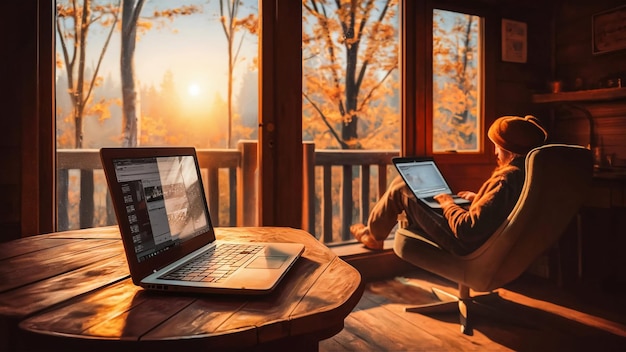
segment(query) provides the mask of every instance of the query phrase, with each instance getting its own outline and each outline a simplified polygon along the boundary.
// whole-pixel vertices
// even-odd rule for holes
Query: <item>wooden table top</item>
[[[216,235],[219,240],[265,242],[265,241],[305,243],[305,251],[272,294],[259,296],[199,295],[149,292],[132,284],[117,226],[45,234],[0,244],[0,330],[0,351],[29,347],[76,347],[96,349],[162,350],[187,347],[230,349],[252,348],[256,346],[288,346],[305,343],[315,351],[318,341],[342,331],[344,319],[359,301],[363,290],[360,274],[307,232],[291,228],[273,227],[238,228],[216,228]]]

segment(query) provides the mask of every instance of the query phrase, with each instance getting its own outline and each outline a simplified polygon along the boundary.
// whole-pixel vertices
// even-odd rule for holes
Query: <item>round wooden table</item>
[[[0,244],[0,316],[2,328],[0,350],[48,349],[176,351],[187,348],[221,350],[317,350],[319,341],[332,336],[342,330],[344,320],[360,299],[363,289],[360,274],[307,232],[291,228],[273,227],[238,228],[216,228],[216,235],[219,240],[262,242],[298,242],[306,245],[304,253],[271,294],[259,296],[177,294],[149,292],[132,284],[117,227],[106,227],[41,235]]]

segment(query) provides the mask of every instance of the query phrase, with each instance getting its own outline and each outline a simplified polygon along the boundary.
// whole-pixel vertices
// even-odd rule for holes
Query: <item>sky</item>
[[[180,16],[171,21],[167,21],[165,26],[156,25],[138,38],[135,56],[135,73],[140,85],[146,87],[152,85],[158,88],[166,71],[171,70],[181,97],[196,98],[208,97],[213,98],[217,91],[224,99],[226,95],[227,85],[227,42],[219,20],[219,5],[218,1],[198,0],[154,0],[146,2],[142,10],[142,16],[148,16],[156,9],[160,10],[188,5],[196,5],[202,8],[202,12],[187,16]],[[120,33],[114,32],[100,71],[100,76],[119,81]],[[95,66],[107,32],[98,26],[93,28],[88,43],[88,65]],[[246,34],[240,57],[244,59],[236,66],[240,70],[247,69],[257,54],[257,37]],[[257,1],[243,1],[246,5],[240,8],[240,16],[258,8]],[[240,74],[236,76],[235,84],[239,83]],[[236,85],[234,92],[239,90]]]

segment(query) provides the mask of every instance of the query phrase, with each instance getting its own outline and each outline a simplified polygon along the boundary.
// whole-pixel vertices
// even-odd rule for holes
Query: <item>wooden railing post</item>
[[[315,234],[315,196],[316,198],[315,189],[315,142],[303,142],[303,215],[302,217],[303,221],[302,228],[311,234]]]
[[[79,225],[81,229],[93,227],[94,225],[94,180],[93,169],[81,169],[80,172],[80,216]]]
[[[322,188],[321,216],[323,239],[323,243],[330,243],[333,241],[332,224],[333,205],[332,200],[332,169],[331,165],[323,165],[323,176],[321,188]]]
[[[238,169],[237,186],[237,217],[239,226],[257,226],[258,222],[257,201],[257,181],[256,172],[258,163],[257,148],[257,141],[239,141],[238,148],[241,154],[241,158],[240,165]]]
[[[360,214],[360,218],[362,223],[366,224],[369,216],[369,209],[370,187],[370,182],[371,165],[361,165],[360,170],[361,173],[360,178],[360,207],[361,211]]]
[[[69,201],[69,169],[59,169],[57,172],[57,197],[57,230],[61,231],[69,229],[69,215],[68,211]]]
[[[210,216],[214,226],[220,226],[219,199],[219,172],[218,168],[214,167],[207,167],[207,184],[205,187],[205,195],[207,200],[207,204],[209,209]]]
[[[79,219],[78,223],[80,228],[85,228],[94,226],[94,185],[93,170],[102,169],[100,158],[97,149],[68,149],[57,155],[57,169],[66,171],[59,171],[62,175],[67,173],[69,169],[80,169],[80,192],[79,210],[78,214]],[[64,225],[69,227],[69,222],[62,218],[59,224],[57,224],[57,230],[65,230],[68,228],[60,228]],[[64,194],[60,194],[61,199],[67,196],[68,189],[61,185],[60,192],[67,192]],[[61,179],[60,182],[67,182]],[[69,200],[67,206],[69,206]]]
[[[341,201],[340,200],[341,207],[340,211],[341,217],[341,236],[342,240],[350,240],[350,233],[349,228],[352,223],[352,211],[354,208],[354,204],[352,194],[352,176],[353,174],[352,169],[352,165],[344,165],[342,168],[343,172],[342,173]]]

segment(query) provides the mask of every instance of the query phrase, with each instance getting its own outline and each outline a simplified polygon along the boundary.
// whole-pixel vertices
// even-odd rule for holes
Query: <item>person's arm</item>
[[[460,197],[469,201],[472,202],[476,196],[476,193],[475,193],[471,191],[461,191],[456,194]]]
[[[442,207],[449,204],[454,203],[454,201],[452,197],[448,194],[440,194],[434,196],[433,199],[435,199]],[[460,191],[457,195],[462,198],[472,202],[476,196],[476,193],[475,193],[471,191]]]
[[[491,235],[506,218],[517,201],[524,181],[524,173],[518,168],[512,167],[497,171],[481,186],[469,208],[465,209],[453,203],[446,202],[442,206],[443,214],[456,237],[465,243],[480,243]]]
[[[448,194],[438,194],[433,197],[433,199],[437,201],[442,207],[444,207],[450,204],[454,204],[454,201],[452,197]]]

